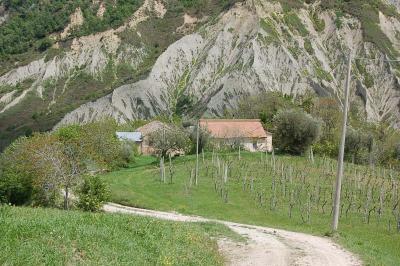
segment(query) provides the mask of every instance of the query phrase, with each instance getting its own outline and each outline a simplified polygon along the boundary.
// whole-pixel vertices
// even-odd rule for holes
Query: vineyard
[[[330,235],[334,187],[336,176],[336,161],[328,158],[288,156],[259,153],[252,154],[240,152],[220,153],[214,152],[199,155],[198,175],[196,175],[196,157],[192,156],[158,161],[154,158],[139,158],[136,167],[106,174],[103,178],[110,184],[112,201],[122,204],[160,210],[172,211],[246,223],[270,226],[321,235]],[[364,261],[370,261],[372,265],[395,265],[400,263],[400,226],[400,184],[399,173],[394,170],[350,164],[346,164],[342,190],[341,213],[339,229],[339,236],[335,236],[336,240],[347,248],[361,255]]]
[[[334,188],[337,166],[335,161],[324,158],[310,159],[308,163],[298,160],[266,154],[260,153],[260,160],[251,160],[238,156],[213,154],[211,160],[204,160],[202,170],[203,178],[212,179],[214,183],[214,190],[225,203],[229,202],[230,188],[234,186],[242,188],[243,192],[249,194],[257,204],[258,207],[263,209],[267,212],[286,212],[290,219],[300,218],[303,223],[312,223],[313,216],[326,215],[332,216]],[[359,220],[366,224],[372,223],[386,227],[388,231],[400,231],[400,188],[397,172],[379,168],[370,168],[352,164],[348,164],[342,186],[341,215],[352,220]]]

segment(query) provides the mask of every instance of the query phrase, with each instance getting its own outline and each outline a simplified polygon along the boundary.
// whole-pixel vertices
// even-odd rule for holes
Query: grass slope
[[[75,211],[68,212],[50,209],[30,208],[23,208],[0,206],[0,233],[1,237],[0,246],[0,265],[74,265],[78,264],[109,265],[220,265],[224,262],[218,252],[216,242],[209,236],[226,235],[234,237],[234,233],[224,226],[210,223],[191,224],[170,222],[147,218],[124,215],[83,213]]]
[[[241,183],[229,182],[229,192],[227,204],[214,189],[214,181],[204,176],[206,165],[200,162],[200,177],[198,186],[189,187],[188,177],[190,172],[194,168],[195,158],[191,156],[174,160],[173,165],[174,176],[172,184],[164,184],[159,181],[159,170],[156,159],[149,157],[140,157],[131,168],[105,174],[104,179],[111,186],[112,201],[126,205],[168,211],[176,211],[187,214],[195,214],[207,217],[259,225],[269,226],[320,235],[324,235],[330,231],[331,214],[312,213],[311,223],[302,222],[299,211],[293,211],[293,217],[289,219],[287,209],[279,209],[272,211],[267,208],[260,207],[251,195],[243,191]],[[360,219],[352,217],[341,217],[340,234],[334,238],[340,244],[359,255],[367,265],[400,265],[400,233],[388,232],[384,225],[371,222],[368,226]],[[301,167],[308,167],[309,163],[304,157],[278,157]],[[245,161],[260,161],[260,154],[241,154]],[[169,168],[165,168],[168,177]],[[272,177],[264,177],[268,180]]]

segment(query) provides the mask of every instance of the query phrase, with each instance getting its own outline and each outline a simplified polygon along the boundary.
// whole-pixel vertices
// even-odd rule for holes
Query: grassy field
[[[204,161],[200,157],[200,174],[197,187],[194,178],[195,157],[190,156],[174,159],[170,168],[168,161],[165,168],[166,180],[160,182],[160,171],[157,160],[151,157],[140,157],[130,168],[106,174],[102,177],[110,184],[113,202],[138,207],[200,215],[207,217],[305,232],[317,235],[330,235],[332,191],[336,168],[335,161],[319,158],[313,164],[303,157],[276,156],[275,160],[263,154],[242,153],[240,161],[237,154],[231,154],[221,155],[206,154]],[[366,265],[400,265],[400,233],[396,232],[396,219],[391,210],[392,204],[398,195],[398,180],[394,172],[386,173],[379,169],[372,171],[364,167],[348,165],[343,186],[342,216],[340,222],[340,233],[334,236],[334,240],[360,256]],[[397,184],[394,190],[388,189],[393,182]],[[379,174],[391,176],[391,178],[378,178]],[[382,193],[387,196],[382,198]]]
[[[208,223],[176,223],[141,217],[134,217],[126,215],[106,214],[96,214],[73,211],[61,211],[52,209],[30,208],[21,208],[5,206],[0,207],[0,265],[74,265],[79,264],[106,265],[223,265],[223,259],[218,252],[214,236],[222,235],[235,238],[237,236],[226,227],[218,224]]]

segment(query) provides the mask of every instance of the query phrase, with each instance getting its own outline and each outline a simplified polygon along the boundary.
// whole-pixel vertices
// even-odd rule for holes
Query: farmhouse
[[[245,149],[252,152],[259,151],[267,151],[271,152],[273,148],[272,143],[272,134],[265,131],[259,119],[201,119],[199,122],[201,128],[208,131],[214,140],[220,145],[240,145]]]

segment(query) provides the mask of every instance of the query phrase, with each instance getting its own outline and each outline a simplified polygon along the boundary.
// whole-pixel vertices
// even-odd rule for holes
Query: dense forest
[[[0,27],[0,57],[1,61],[12,58],[16,55],[34,51],[44,51],[49,48],[52,44],[51,34],[63,30],[69,22],[69,17],[78,6],[82,11],[84,18],[84,24],[74,31],[70,38],[88,35],[94,33],[103,31],[109,28],[115,28],[119,26],[142,4],[143,0],[108,0],[102,1],[105,6],[105,11],[102,17],[97,16],[100,1],[82,0],[75,1],[69,0],[41,1],[35,0],[4,0],[3,4],[5,9],[11,14],[10,18],[5,24]],[[179,3],[186,8],[194,8],[200,10],[207,6],[207,1],[189,0],[179,0]],[[220,1],[222,5],[227,5],[235,1],[225,0]]]
[[[97,32],[106,30],[107,28],[120,26],[132,13],[141,4],[142,0],[130,0],[104,1],[106,6],[105,12],[101,18],[96,15],[100,4],[92,1],[84,0],[73,1],[67,0],[45,1],[31,0],[5,0],[3,4],[10,16],[6,23],[0,27],[0,61],[19,59],[16,55],[45,51],[51,46],[53,41],[51,34],[57,32],[62,31],[70,21],[70,16],[76,8],[80,7],[84,17],[84,22],[82,26],[74,30],[70,38],[86,35]]]

